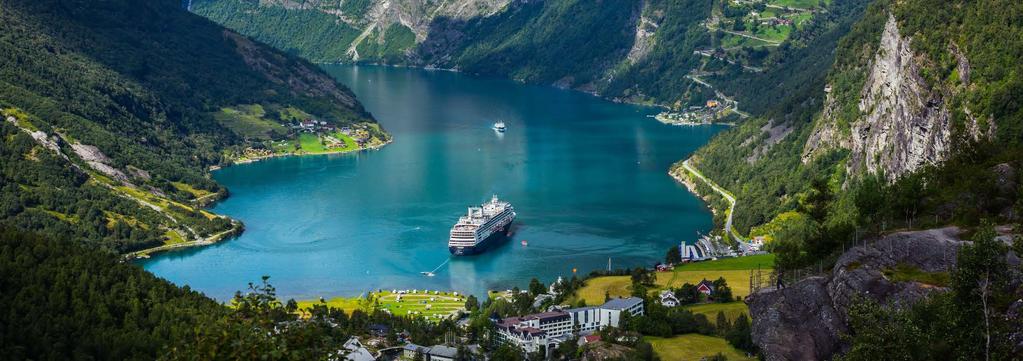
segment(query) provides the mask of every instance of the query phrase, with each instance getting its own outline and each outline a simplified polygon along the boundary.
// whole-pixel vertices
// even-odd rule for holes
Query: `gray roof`
[[[449,358],[454,358],[457,353],[457,349],[455,348],[444,345],[436,345],[430,347],[428,353],[432,356],[437,356]]]
[[[614,299],[610,300],[601,306],[601,308],[608,309],[618,310],[622,310],[630,308],[643,303],[643,299],[636,297],[630,297],[628,298],[622,298]]]
[[[429,348],[411,343],[408,343],[403,346],[404,350],[416,352],[420,352],[425,353],[429,351]]]

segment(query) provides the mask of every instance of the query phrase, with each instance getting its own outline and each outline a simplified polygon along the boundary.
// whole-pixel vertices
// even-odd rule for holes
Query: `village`
[[[663,123],[671,125],[689,126],[717,124],[719,120],[724,119],[735,112],[735,102],[728,100],[708,100],[705,105],[701,106],[700,105],[692,106],[676,111],[663,112],[654,116],[655,119]]]
[[[341,153],[370,148],[382,145],[380,141],[372,137],[369,127],[376,125],[359,123],[347,126],[337,127],[325,121],[313,119],[308,119],[288,125],[290,131],[287,139],[267,140],[263,146],[250,146],[245,148],[236,163],[246,163],[272,157],[286,155],[304,155]]]
[[[728,354],[728,359],[754,360],[748,353],[730,346],[720,335],[726,329],[741,324],[748,328],[748,310],[742,301],[750,292],[749,279],[763,267],[769,272],[774,256],[755,249],[735,250],[729,254],[716,254],[698,242],[682,242],[668,255],[670,259],[648,268],[593,272],[583,280],[559,278],[546,287],[534,279],[529,288],[491,291],[487,300],[480,306],[475,298],[455,292],[410,289],[378,290],[361,299],[356,306],[367,312],[379,310],[389,314],[422,318],[434,323],[451,322],[459,330],[438,343],[425,343],[411,336],[410,332],[381,324],[369,324],[367,334],[351,336],[337,356],[350,361],[395,360],[420,361],[488,360],[496,350],[509,348],[530,357],[550,358],[567,349],[594,355],[621,352],[623,346],[649,342],[658,354],[664,353],[666,358],[680,343],[703,342],[706,348],[686,351],[710,357],[718,353]],[[637,322],[652,312],[662,319],[665,312],[687,314],[694,330],[661,335],[645,321]],[[489,336],[469,338],[470,329],[478,326],[482,318]],[[504,313],[514,305],[525,305],[527,313]],[[321,299],[319,303],[351,302]],[[306,308],[313,303],[301,303]]]

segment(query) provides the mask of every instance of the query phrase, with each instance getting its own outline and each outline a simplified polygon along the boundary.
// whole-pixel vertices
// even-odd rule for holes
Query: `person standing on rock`
[[[783,273],[779,272],[777,275],[776,285],[776,289],[784,289],[785,287],[785,285],[783,279]]]

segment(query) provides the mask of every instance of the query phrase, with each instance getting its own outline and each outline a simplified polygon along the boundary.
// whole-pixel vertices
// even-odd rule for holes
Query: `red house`
[[[714,291],[714,287],[713,283],[705,279],[698,283],[696,287],[699,292],[704,294],[708,296],[712,295]]]

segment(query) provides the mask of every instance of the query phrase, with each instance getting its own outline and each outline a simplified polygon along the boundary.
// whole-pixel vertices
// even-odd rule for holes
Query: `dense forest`
[[[226,190],[208,178],[206,168],[226,162],[225,149],[247,146],[246,141],[216,121],[212,114],[223,107],[245,104],[295,108],[337,124],[372,121],[352,93],[310,63],[252,41],[182,9],[176,0],[133,1],[3,1],[0,21],[0,99],[3,139],[0,185],[0,224],[38,231],[60,238],[85,242],[120,253],[154,246],[176,239],[198,239],[239,227],[228,220],[197,208],[226,194]]]

